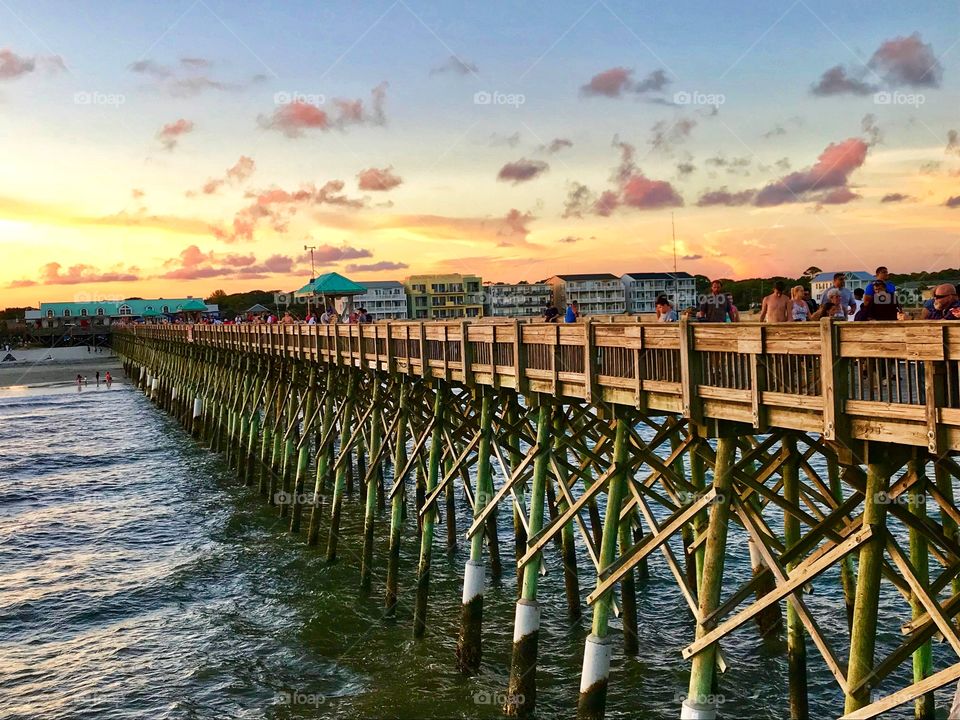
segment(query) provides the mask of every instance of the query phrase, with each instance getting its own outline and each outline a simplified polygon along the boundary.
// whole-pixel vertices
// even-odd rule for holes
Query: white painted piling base
[[[202,399],[199,397],[195,397],[193,408],[193,417],[196,418],[200,417],[202,414]]]
[[[688,700],[683,700],[681,712],[681,720],[715,720],[717,716],[716,706],[713,704],[699,704]]]
[[[156,397],[159,387],[159,378],[155,377],[152,379],[151,392],[151,397]]]
[[[612,648],[607,638],[600,638],[591,633],[586,640],[580,686],[580,692],[583,693],[600,681],[608,680],[611,661]]]
[[[485,567],[483,563],[470,560],[465,563],[462,599],[462,604],[466,605],[475,598],[484,594],[485,584]]]
[[[540,622],[540,605],[535,601],[522,599],[517,601],[515,616],[513,642],[515,643],[539,630]]]
[[[178,388],[175,387],[171,388],[171,400],[174,401],[177,399],[177,389]]]

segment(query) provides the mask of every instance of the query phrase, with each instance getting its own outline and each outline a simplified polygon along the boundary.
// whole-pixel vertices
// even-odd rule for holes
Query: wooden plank
[[[739,613],[712,630],[682,650],[683,658],[688,659],[754,617],[760,612],[814,579],[847,554],[856,549],[872,537],[872,528],[867,526],[860,531],[835,547],[829,552],[812,562],[801,564],[788,576],[788,580]]]
[[[953,665],[903,689],[882,698],[860,709],[842,716],[839,720],[867,720],[949,684],[960,680],[960,662]]]

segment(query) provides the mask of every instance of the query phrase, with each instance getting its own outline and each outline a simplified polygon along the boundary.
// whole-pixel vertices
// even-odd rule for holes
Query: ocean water
[[[252,490],[241,486],[220,458],[199,446],[178,425],[131,387],[115,383],[112,388],[51,387],[0,392],[0,718],[497,718],[509,671],[515,587],[509,514],[500,512],[504,578],[488,584],[485,606],[483,672],[467,679],[453,668],[465,543],[449,558],[443,550],[444,526],[438,526],[426,639],[412,639],[413,590],[418,544],[411,516],[404,533],[400,602],[395,620],[383,617],[387,514],[378,517],[373,594],[365,598],[358,590],[362,507],[357,495],[346,500],[339,562],[328,566],[321,550],[307,547]],[[693,622],[660,555],[650,558],[650,579],[638,587],[641,653],[636,659],[623,656],[617,620],[607,716],[614,718],[677,718],[690,667],[679,651],[693,639]],[[541,597],[544,604],[538,679],[538,718],[572,717],[576,703],[584,639],[589,629],[589,611],[577,625],[567,622],[559,553],[548,545]],[[719,685],[724,718],[786,718],[786,664],[780,639],[761,640],[750,622],[722,644],[728,668]],[[842,657],[846,630],[837,573],[831,570],[816,581],[807,603]],[[843,700],[812,643],[808,643],[811,711],[813,717],[835,717]],[[732,529],[727,560],[728,591],[750,574],[743,532]],[[903,601],[890,590],[883,597],[883,616],[904,616]],[[582,564],[580,578],[583,595],[593,588],[592,568]],[[943,644],[935,647],[937,669],[955,660]],[[898,637],[892,632],[881,637],[879,654],[892,648]],[[467,525],[467,506],[458,493],[461,534]],[[949,702],[950,687],[937,695],[941,704]],[[912,716],[909,706],[894,717]]]

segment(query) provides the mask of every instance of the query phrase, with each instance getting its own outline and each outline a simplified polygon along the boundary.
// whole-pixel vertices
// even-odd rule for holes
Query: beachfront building
[[[875,280],[875,274],[864,271],[833,271],[829,272],[822,272],[811,279],[811,296],[818,301],[824,291],[833,286],[833,281],[834,275],[838,272],[843,272],[845,275],[845,286],[852,291],[859,288],[865,288]]]
[[[483,311],[483,299],[482,280],[480,276],[456,274],[426,274],[409,276],[404,282],[407,296],[409,318],[413,319],[434,320],[482,317]]]
[[[407,295],[402,282],[391,280],[389,281],[366,281],[361,284],[367,289],[365,293],[355,298],[355,305],[366,309],[371,317],[376,321],[408,318],[408,306]]]
[[[552,300],[552,287],[545,282],[529,283],[524,281],[515,284],[505,283],[484,283],[484,315],[488,317],[527,317],[540,315],[547,304]]]
[[[581,315],[599,315],[622,314],[626,309],[625,290],[620,278],[610,273],[594,273],[590,274],[572,274],[556,275],[544,281],[552,287],[554,302],[562,314],[567,303],[577,301]]]
[[[661,296],[666,296],[678,310],[697,305],[696,281],[694,277],[686,272],[669,273],[665,272],[625,273],[621,278],[625,293],[626,311],[634,314],[655,312],[655,300]]]
[[[66,302],[40,303],[39,310],[29,310],[25,312],[25,321],[40,328],[73,327],[97,327],[108,326],[113,323],[137,319],[174,319],[178,316],[194,318],[198,315],[208,316],[217,314],[219,310],[217,305],[208,305],[199,299],[189,296],[185,298],[109,300],[94,302]]]

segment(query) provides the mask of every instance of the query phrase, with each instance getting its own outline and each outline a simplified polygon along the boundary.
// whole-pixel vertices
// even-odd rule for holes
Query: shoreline
[[[125,382],[122,365],[117,355],[103,355],[98,357],[64,360],[55,360],[40,362],[16,362],[0,363],[0,388],[21,387],[40,387],[70,385],[75,385],[77,374],[87,377],[88,385],[95,385],[95,374],[98,370],[101,375],[101,385],[106,371],[110,371],[115,384]]]

